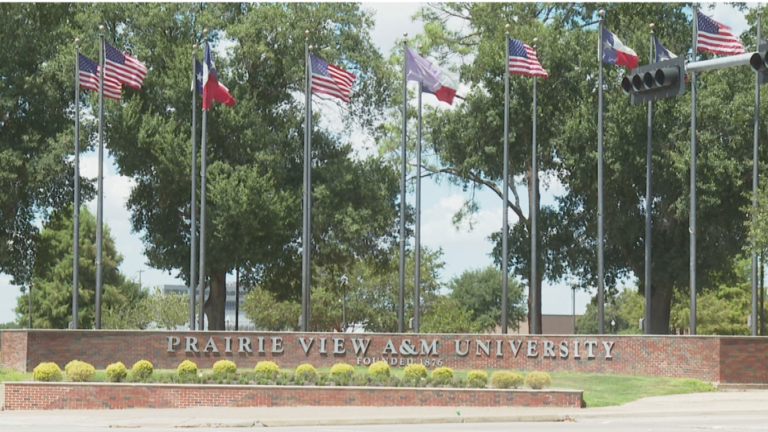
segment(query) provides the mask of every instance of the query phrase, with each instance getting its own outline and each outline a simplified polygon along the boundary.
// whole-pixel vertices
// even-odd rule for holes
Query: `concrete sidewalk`
[[[311,407],[235,408],[158,409],[63,411],[14,411],[0,412],[0,430],[14,430],[25,424],[50,424],[52,428],[65,422],[68,426],[126,428],[157,427],[178,428],[235,427],[265,427],[324,425],[352,425],[495,422],[550,422],[591,418],[701,416],[718,416],[764,414],[768,405],[768,391],[752,391],[748,392],[720,392],[667,396],[647,398],[616,407],[577,409],[547,408],[407,407]]]

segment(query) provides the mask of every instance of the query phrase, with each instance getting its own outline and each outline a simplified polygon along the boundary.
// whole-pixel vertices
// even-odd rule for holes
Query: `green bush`
[[[384,380],[390,376],[390,368],[389,364],[385,361],[377,361],[369,366],[368,372],[370,376],[374,379],[379,380]]]
[[[106,377],[107,381],[112,382],[120,382],[124,381],[127,376],[128,371],[125,366],[122,362],[119,362],[108,365],[106,369]]]
[[[140,360],[134,364],[131,371],[134,378],[138,379],[143,381],[152,376],[154,371],[152,363],[146,360]]]
[[[525,384],[532,389],[541,389],[547,386],[551,385],[551,378],[549,374],[545,372],[534,371],[527,374],[525,378]]]
[[[84,382],[88,380],[95,375],[95,368],[91,365],[87,363],[77,360],[73,360],[65,366],[65,373],[68,379],[75,382]]]
[[[524,381],[522,374],[505,371],[497,371],[492,374],[490,381],[492,387],[501,389],[516,388],[520,387]]]
[[[467,379],[471,387],[479,387],[481,388],[486,386],[488,382],[488,375],[485,371],[481,370],[472,370],[467,373]]]
[[[59,367],[56,363],[41,363],[33,369],[33,379],[36,381],[60,381],[62,377],[61,369]]]
[[[337,363],[331,368],[330,372],[330,376],[339,378],[343,377],[350,378],[354,373],[354,367],[348,364],[344,363]]]
[[[452,369],[447,367],[439,367],[432,372],[432,377],[433,379],[444,380],[452,379],[454,374]]]
[[[198,370],[197,365],[193,362],[189,360],[185,360],[180,363],[177,369],[177,373],[180,379],[188,380],[197,376]]]
[[[258,375],[265,378],[273,378],[277,376],[280,371],[279,366],[275,362],[269,361],[261,361],[257,363],[253,371]]]
[[[404,376],[407,378],[416,379],[427,378],[428,373],[426,367],[422,364],[411,364],[406,366],[404,370]]]
[[[213,374],[217,376],[221,376],[232,375],[237,373],[237,369],[236,365],[233,361],[227,360],[220,360],[215,362],[213,366]]]
[[[310,364],[303,364],[296,368],[295,374],[297,378],[307,381],[311,381],[316,377],[317,373],[316,369]]]

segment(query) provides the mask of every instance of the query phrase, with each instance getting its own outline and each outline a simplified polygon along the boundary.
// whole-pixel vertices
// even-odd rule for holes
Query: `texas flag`
[[[224,85],[219,83],[209,45],[206,41],[204,56],[204,61],[202,67],[202,106],[204,110],[209,111],[212,100],[231,106],[235,106],[235,100]]]
[[[627,67],[632,70],[638,67],[638,56],[636,52],[622,43],[615,35],[603,27],[602,39],[603,41],[603,48],[602,59],[603,63],[614,64]]]
[[[438,100],[451,104],[454,98],[459,85],[459,75],[438,67],[415,52],[410,47],[406,47],[406,68],[407,80],[421,82],[423,92],[435,95]]]

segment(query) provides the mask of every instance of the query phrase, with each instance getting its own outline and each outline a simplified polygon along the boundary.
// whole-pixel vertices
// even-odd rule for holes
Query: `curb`
[[[765,415],[765,410],[756,410],[718,410],[696,411],[645,411],[623,412],[618,411],[614,412],[580,412],[569,414],[570,418],[575,420],[588,419],[617,418],[644,418],[651,416],[655,418],[678,417],[689,417],[693,416],[698,417],[725,416],[760,415]]]
[[[387,418],[332,419],[310,420],[311,419],[291,420],[278,420],[266,421],[263,426],[267,427],[321,426],[340,426],[373,425],[416,424],[478,423],[506,423],[529,422],[560,422],[565,421],[566,416],[562,415],[546,414],[539,415],[483,416],[456,417],[398,418],[397,417]]]
[[[511,415],[503,416],[431,417],[422,418],[416,417],[404,418],[400,417],[366,418],[314,419],[278,419],[262,422],[258,420],[224,421],[198,420],[189,420],[170,427],[184,429],[191,428],[241,428],[323,426],[351,426],[374,425],[419,424],[496,423],[543,422],[564,422],[568,416],[552,414],[538,414],[536,415]],[[148,423],[144,424],[136,423],[129,424],[110,424],[109,428],[119,429],[126,428],[137,428],[155,427],[159,425]]]

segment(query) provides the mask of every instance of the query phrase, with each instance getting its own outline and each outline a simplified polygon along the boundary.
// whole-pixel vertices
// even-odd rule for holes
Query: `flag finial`
[[[406,39],[408,35],[408,33],[406,32],[404,32],[403,35]]]
[[[509,31],[510,27],[510,25],[508,24],[505,25],[505,30],[508,31]]]
[[[77,46],[79,46],[81,41],[80,38],[76,38],[74,41]]]
[[[605,10],[602,9],[598,11],[598,15],[602,18],[603,18],[605,14]]]
[[[313,49],[313,45],[309,45],[308,48],[310,51]]]
[[[197,44],[193,44],[192,49],[193,47],[193,51],[197,49]]]
[[[104,28],[104,26],[102,25],[99,26],[99,31],[102,32],[103,32]]]

